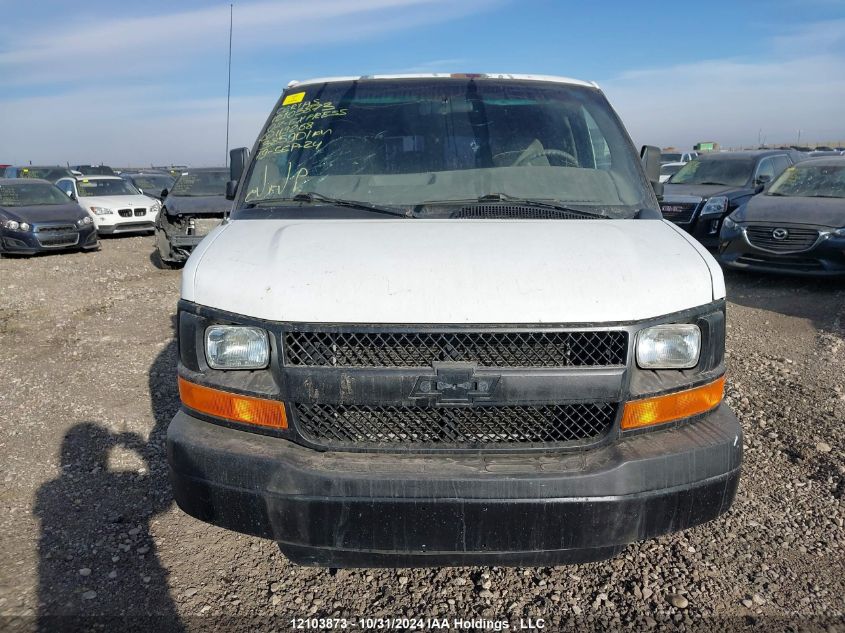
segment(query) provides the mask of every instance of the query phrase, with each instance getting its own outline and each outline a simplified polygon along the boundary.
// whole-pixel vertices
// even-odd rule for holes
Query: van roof
[[[410,73],[406,74],[383,74],[352,76],[343,76],[315,78],[302,81],[292,81],[288,84],[288,88],[313,84],[352,81],[375,80],[414,79],[437,78],[465,78],[498,79],[552,82],[595,88],[599,88],[598,84],[581,80],[566,77],[549,75],[490,73]]]

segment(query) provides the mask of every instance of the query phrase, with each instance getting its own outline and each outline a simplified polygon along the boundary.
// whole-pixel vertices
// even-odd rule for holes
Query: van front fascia
[[[724,373],[724,300],[692,309],[635,323],[540,325],[359,325],[274,322],[249,318],[182,301],[179,305],[180,377],[197,384],[285,402],[291,426],[286,432],[247,426],[248,431],[280,435],[312,449],[363,452],[419,451],[430,452],[481,450],[488,452],[580,451],[613,442],[619,435],[619,420],[624,402],[669,393],[711,382]],[[583,415],[598,426],[585,436],[536,439],[524,436],[517,442],[462,442],[455,436],[449,442],[403,440],[401,434],[392,441],[347,441],[313,433],[322,416],[337,416],[339,412],[368,423],[373,419],[381,425],[410,408],[418,415],[448,417],[449,412],[458,410],[448,422],[457,425],[473,424],[471,409],[491,414],[500,407],[510,416],[547,414],[549,406],[570,408],[556,411],[557,416]],[[458,339],[479,346],[489,339],[524,340],[524,336],[547,337],[561,345],[577,346],[580,338],[607,336],[620,337],[613,352],[618,355],[608,360],[583,358],[569,364],[537,356],[536,346],[525,355],[485,362],[463,357],[460,350],[448,349],[448,358],[429,358],[426,363],[369,363],[366,357],[352,365],[337,364],[337,359],[293,357],[291,345],[326,340],[336,341],[355,340],[359,346],[350,348],[356,353],[375,354],[379,349],[361,350],[360,341],[375,339],[383,353],[387,344],[412,340],[417,347]],[[641,329],[664,323],[696,323],[702,330],[702,343],[698,366],[685,370],[641,370],[633,359],[636,336]],[[218,324],[245,325],[263,328],[270,334],[271,356],[269,368],[253,371],[211,369],[205,359],[202,338],[207,327]],[[306,415],[310,420],[311,433],[303,428]],[[412,353],[400,346],[392,352]],[[601,425],[592,418],[596,413],[601,415]],[[513,346],[505,351],[514,355]]]

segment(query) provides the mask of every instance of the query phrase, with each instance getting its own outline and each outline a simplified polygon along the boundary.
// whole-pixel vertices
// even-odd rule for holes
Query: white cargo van
[[[693,237],[663,219],[658,209],[659,149],[647,147],[640,156],[597,85],[550,76],[437,74],[334,78],[292,83],[280,98],[252,151],[234,150],[228,194],[234,201],[230,219],[199,244],[184,269],[179,314],[179,387],[183,406],[168,429],[168,455],[177,503],[189,514],[219,526],[276,540],[284,554],[299,563],[338,566],[398,566],[462,564],[548,565],[613,557],[629,543],[703,523],[729,510],[738,484],[742,452],[742,431],[724,400],[725,287],[719,266]]]

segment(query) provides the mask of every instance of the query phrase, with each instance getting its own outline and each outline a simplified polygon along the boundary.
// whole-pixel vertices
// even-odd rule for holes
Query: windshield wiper
[[[376,213],[398,217],[414,217],[409,210],[404,211],[397,209],[388,208],[369,204],[369,203],[330,197],[325,195],[313,192],[303,192],[297,194],[290,198],[278,198],[264,199],[246,204],[246,208],[255,208],[260,206],[273,205],[277,206],[281,203],[298,203],[313,204],[318,202],[343,207],[364,210]]]
[[[727,183],[718,182],[710,181],[705,181],[697,184],[704,185],[713,185],[728,186]]]
[[[468,204],[496,202],[507,202],[540,208],[551,209],[581,215],[585,217],[608,218],[605,214],[573,207],[551,200],[540,200],[528,198],[521,198],[502,193],[493,193],[491,194],[486,194],[474,199],[454,200],[440,200],[421,203],[419,207],[443,205]]]

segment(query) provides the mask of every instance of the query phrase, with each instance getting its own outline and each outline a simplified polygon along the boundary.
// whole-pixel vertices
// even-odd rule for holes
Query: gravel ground
[[[160,270],[151,264],[152,237],[105,239],[101,252],[0,260],[0,629],[15,630],[289,630],[291,617],[409,617],[447,621],[453,631],[458,618],[481,630],[543,624],[547,630],[685,629],[845,631],[844,425],[845,419],[845,283],[728,275],[729,400],[744,426],[747,444],[742,482],[731,513],[705,526],[628,547],[620,557],[606,562],[558,568],[453,568],[402,570],[329,570],[294,566],[281,556],[272,542],[241,536],[193,520],[175,507],[168,487],[164,445],[165,428],[177,407],[173,322],[180,272]]]

